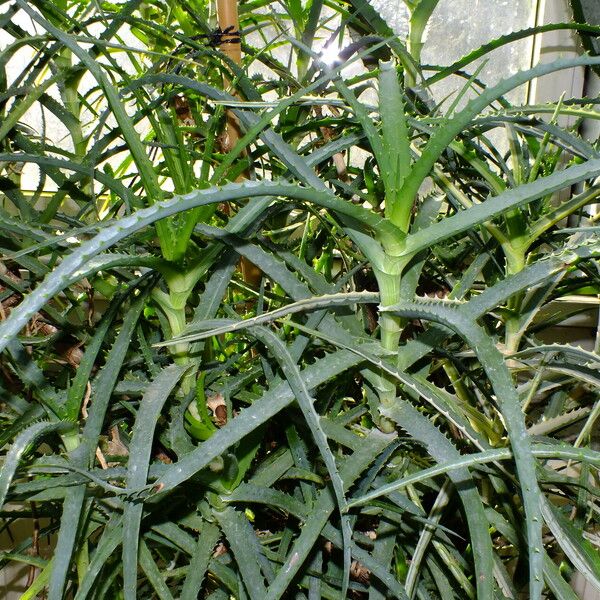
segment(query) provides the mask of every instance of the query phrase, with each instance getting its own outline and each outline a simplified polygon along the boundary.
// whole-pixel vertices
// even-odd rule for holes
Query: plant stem
[[[164,277],[167,285],[168,293],[158,289],[153,290],[152,297],[162,311],[168,321],[170,332],[162,332],[173,337],[177,337],[183,333],[187,325],[186,316],[186,308],[189,297],[203,270],[198,268],[187,269],[176,269],[173,265],[164,268]],[[169,347],[171,353],[176,364],[184,365],[192,363],[189,354],[189,342],[182,342]],[[193,388],[196,370],[191,368],[181,380],[182,393],[186,394]]]
[[[400,272],[385,272],[374,269],[378,283],[380,294],[380,306],[386,307],[400,302],[400,285],[401,279]],[[402,329],[400,318],[384,312],[379,317],[381,346],[391,353],[397,353]],[[395,401],[397,390],[396,381],[386,373],[380,373],[373,383],[377,389],[381,409],[389,408]],[[380,429],[385,432],[395,431],[395,424],[387,418],[381,417],[377,422]]]
[[[521,329],[521,321],[520,316],[522,301],[524,296],[524,292],[520,292],[509,299],[507,305],[509,315],[506,319],[505,326],[505,349],[511,353],[518,351],[521,340],[524,333]],[[516,249],[513,244],[509,244],[504,247],[506,258],[506,272],[507,276],[513,275],[523,270],[525,266],[525,253],[520,249]]]

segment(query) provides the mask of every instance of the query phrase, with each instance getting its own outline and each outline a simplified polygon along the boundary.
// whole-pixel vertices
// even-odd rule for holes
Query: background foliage
[[[436,0],[407,1],[411,25],[406,41],[397,37],[363,0],[266,3],[258,0],[240,4],[244,62],[238,66],[219,51],[212,8],[196,0],[110,2],[3,1],[2,27],[13,39],[0,53],[1,283],[2,412],[0,494],[4,527],[26,518],[33,534],[0,556],[3,565],[20,562],[31,566],[30,586],[22,598],[88,598],[435,598],[576,598],[568,583],[574,568],[600,588],[598,545],[598,451],[592,447],[598,404],[599,335],[590,351],[552,341],[551,327],[570,315],[561,298],[599,295],[597,225],[590,208],[600,194],[598,145],[576,134],[581,119],[597,118],[596,99],[563,99],[552,105],[511,106],[505,94],[556,69],[600,65],[600,58],[583,55],[517,73],[492,88],[478,80],[479,61],[496,48],[539,32],[543,27],[500,37],[446,68],[420,63],[423,34]],[[436,104],[430,86],[447,77],[456,82],[456,93]],[[570,23],[545,26],[598,35],[594,26]],[[238,266],[240,256],[260,269],[260,278],[247,278]],[[344,46],[332,64],[322,61],[322,45]],[[56,536],[53,556],[40,556],[39,538]],[[30,56],[16,77],[8,69],[24,50]],[[47,133],[48,123],[58,123],[66,137],[54,141]],[[40,129],[30,127],[25,116],[38,111]],[[233,113],[241,131],[238,143],[231,134]],[[563,115],[576,116],[575,127],[562,127]]]

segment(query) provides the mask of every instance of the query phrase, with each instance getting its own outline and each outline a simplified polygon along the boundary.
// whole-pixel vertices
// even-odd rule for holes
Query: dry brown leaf
[[[218,393],[207,396],[206,402],[207,406],[212,412],[214,416],[216,425],[221,427],[227,423],[227,409],[225,401],[223,395]]]

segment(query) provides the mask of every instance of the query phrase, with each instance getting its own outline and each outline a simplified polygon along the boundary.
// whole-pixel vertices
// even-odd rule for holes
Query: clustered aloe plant
[[[198,0],[108,3],[10,0],[0,18],[11,40],[0,53],[1,235],[2,463],[0,473],[0,504],[6,528],[25,520],[33,533],[0,555],[3,566],[30,565],[30,581],[21,598],[205,598],[218,599],[339,598],[577,598],[569,583],[575,569],[600,590],[597,486],[600,453],[592,447],[599,406],[599,336],[592,337],[593,351],[552,341],[551,326],[571,313],[546,317],[569,294],[595,298],[599,291],[597,222],[590,208],[600,195],[598,146],[558,123],[563,115],[596,120],[595,99],[563,99],[551,105],[513,106],[505,94],[548,72],[600,64],[600,58],[587,55],[533,67],[489,87],[479,80],[475,62],[502,46],[547,30],[564,28],[598,36],[600,28],[578,23],[553,24],[503,36],[446,67],[422,65],[423,32],[438,0],[406,0],[410,24],[407,40],[399,39],[364,0],[239,4],[243,57],[241,65],[221,51],[212,6]],[[430,86],[449,77],[457,87],[455,97],[436,105]],[[340,58],[332,67],[324,63],[317,48],[340,43]],[[257,284],[240,273],[240,256],[261,271]],[[52,538],[52,556],[39,554],[39,536]],[[47,120],[60,124],[62,141],[47,134]],[[26,49],[28,55],[15,79],[8,72]],[[26,123],[35,110],[43,117],[39,132]],[[239,124],[240,136],[226,136],[231,123]],[[37,182],[21,173],[33,166]]]

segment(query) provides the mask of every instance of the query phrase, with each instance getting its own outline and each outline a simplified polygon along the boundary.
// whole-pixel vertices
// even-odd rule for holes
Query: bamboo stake
[[[241,64],[241,43],[234,40],[239,40],[239,22],[237,0],[217,0],[217,9],[218,23],[221,31],[230,31],[230,33],[222,36],[221,50],[233,61],[237,64]]]
[[[217,9],[218,23],[221,30],[230,32],[222,35],[220,48],[223,53],[234,62],[239,65],[242,58],[239,31],[239,21],[237,0],[217,0]],[[239,140],[241,136],[239,122],[231,110],[227,110],[226,115],[225,141],[226,149],[231,150]],[[262,274],[258,268],[243,256],[240,261],[240,267],[244,281],[255,289],[259,286]],[[243,174],[238,177],[238,181],[247,179],[247,175]],[[224,86],[226,87],[231,83],[224,77]]]
[[[220,49],[231,61],[237,64],[241,64],[241,44],[239,40],[239,22],[237,0],[217,0],[217,10],[218,22],[220,30],[230,32],[221,36],[221,40]],[[227,144],[230,149],[233,148],[241,136],[238,121],[232,111],[228,110],[226,127]],[[230,82],[224,77],[224,86],[228,87]]]

